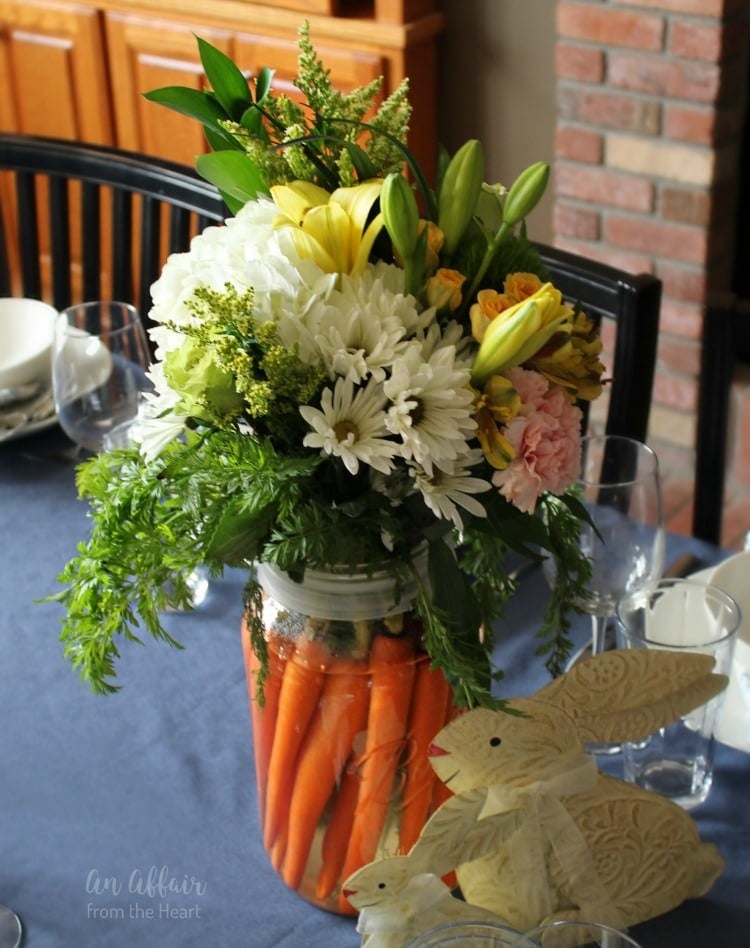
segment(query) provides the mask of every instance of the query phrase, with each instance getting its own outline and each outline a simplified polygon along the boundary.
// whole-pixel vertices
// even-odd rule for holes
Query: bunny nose
[[[342,894],[345,898],[349,898],[351,896],[356,894],[357,890],[344,888],[343,890],[342,888]]]
[[[428,748],[428,757],[432,757],[445,756],[450,754],[450,752],[444,749],[435,743],[431,743]]]

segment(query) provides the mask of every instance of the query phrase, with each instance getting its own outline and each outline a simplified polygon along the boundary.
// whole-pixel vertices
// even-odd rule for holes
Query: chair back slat
[[[49,232],[50,236],[49,261],[51,273],[53,305],[59,309],[64,308],[71,296],[71,259],[70,222],[70,206],[68,190],[69,180],[56,176],[50,176],[48,183],[49,193]]]
[[[605,427],[606,433],[627,436],[643,441],[647,439],[656,357],[662,284],[659,279],[649,274],[633,274],[560,249],[537,243],[537,249],[552,281],[569,301],[580,304],[581,308],[599,324],[605,319],[614,321],[615,335],[611,382]],[[589,425],[589,406],[584,401],[581,405],[584,416],[584,428]]]
[[[40,298],[42,294],[41,267],[41,258],[38,228],[36,181],[34,173],[29,172],[18,173],[16,180],[16,213],[18,224],[17,242],[22,283],[24,295],[34,298]]]
[[[188,250],[190,239],[210,224],[222,223],[228,212],[216,188],[200,178],[191,168],[115,148],[0,132],[0,195],[3,199],[0,240],[0,289],[8,295],[22,295],[44,299],[61,309],[73,302],[116,297],[137,306],[148,325],[150,288],[170,253]],[[42,220],[36,214],[41,208],[44,212]]]
[[[82,269],[81,298],[85,301],[92,301],[102,298],[101,278],[102,272],[101,219],[101,189],[98,184],[85,180],[81,185],[80,246],[86,246],[86,252],[82,256]],[[72,297],[67,305],[72,301]]]

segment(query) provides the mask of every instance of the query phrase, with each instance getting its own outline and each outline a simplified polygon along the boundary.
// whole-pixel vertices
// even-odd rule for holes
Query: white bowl
[[[7,297],[0,299],[0,389],[12,389],[32,383],[41,383],[49,380],[51,375],[51,350],[54,332],[54,324],[57,312],[53,307],[39,300]]]

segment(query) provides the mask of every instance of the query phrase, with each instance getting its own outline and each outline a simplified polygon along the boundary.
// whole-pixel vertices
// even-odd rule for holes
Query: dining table
[[[249,707],[240,636],[244,570],[232,569],[211,578],[207,597],[197,609],[164,615],[165,628],[184,647],[177,649],[156,641],[123,642],[117,668],[117,694],[94,695],[64,656],[59,638],[63,606],[46,598],[60,589],[59,574],[89,531],[88,504],[77,496],[75,474],[80,455],[55,424],[0,442],[0,535],[3,549],[0,595],[0,903],[11,906],[22,920],[27,948],[89,948],[151,946],[162,948],[298,948],[350,948],[361,943],[354,918],[323,912],[286,887],[264,853],[259,825]],[[706,802],[691,811],[703,839],[717,844],[727,865],[709,893],[630,930],[644,948],[750,944],[750,754],[721,743],[717,746],[714,783]],[[495,686],[500,697],[530,695],[549,679],[535,636],[549,591],[542,569],[528,571],[496,626],[495,660],[506,676]],[[667,561],[691,551],[706,565],[728,554],[691,538],[668,535]],[[589,634],[588,619],[576,617],[571,635],[582,645]]]

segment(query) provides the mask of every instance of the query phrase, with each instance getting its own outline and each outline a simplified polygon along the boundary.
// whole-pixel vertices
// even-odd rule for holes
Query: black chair
[[[607,434],[616,434],[644,441],[647,437],[656,359],[662,282],[651,274],[633,275],[621,270],[560,249],[541,244],[535,244],[551,280],[569,301],[580,303],[583,310],[600,324],[602,319],[613,319],[616,326],[613,365],[605,430]],[[588,406],[585,402],[581,407],[588,418]]]
[[[60,310],[77,301],[111,298],[132,302],[145,317],[150,307],[149,288],[158,275],[169,253],[187,250],[191,237],[211,223],[221,221],[229,214],[217,190],[187,167],[110,147],[11,134],[0,135],[0,294],[43,298]]]
[[[696,435],[695,487],[693,514],[693,535],[717,545],[721,542],[723,507],[729,446],[730,394],[736,361],[750,362],[750,301],[741,301],[732,296],[709,299],[704,310]]]

